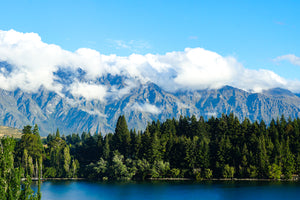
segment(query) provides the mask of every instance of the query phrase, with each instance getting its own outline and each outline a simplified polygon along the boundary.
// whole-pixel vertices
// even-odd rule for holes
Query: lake
[[[160,200],[158,199],[171,200],[182,199],[187,200],[198,199],[221,200],[234,199],[238,200],[242,199],[245,200],[249,199],[262,200],[270,199],[274,200],[281,199],[299,199],[300,195],[300,182],[266,182],[244,181],[205,181],[201,182],[185,181],[176,181],[128,182],[103,182],[81,181],[46,181],[41,184],[42,200],[109,200],[125,199],[134,200]],[[33,185],[34,190],[37,190],[37,186]]]

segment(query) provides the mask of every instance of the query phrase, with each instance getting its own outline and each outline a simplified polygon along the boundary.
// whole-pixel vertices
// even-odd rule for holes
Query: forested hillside
[[[264,121],[251,123],[247,118],[241,122],[231,113],[218,118],[213,117],[206,121],[202,116],[198,120],[195,116],[189,117],[182,117],[178,120],[174,119],[168,119],[164,122],[154,121],[148,124],[147,128],[143,131],[128,130],[127,123],[124,116],[120,116],[117,122],[114,134],[103,135],[99,133],[94,134],[83,132],[82,134],[60,135],[59,130],[49,135],[42,146],[37,135],[37,125],[33,129],[29,126],[24,127],[22,139],[17,143],[15,150],[17,163],[21,163],[27,173],[33,177],[37,175],[36,169],[38,169],[42,159],[42,168],[43,178],[58,177],[80,177],[92,179],[132,179],[161,178],[189,178],[197,180],[215,178],[250,178],[289,179],[300,173],[300,119],[285,119],[283,116],[266,125]]]

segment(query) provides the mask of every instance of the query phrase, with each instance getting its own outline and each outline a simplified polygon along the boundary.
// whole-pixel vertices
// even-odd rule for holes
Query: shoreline
[[[281,182],[295,182],[300,181],[298,178],[290,179],[266,179],[248,178],[219,178],[205,179],[197,180],[189,178],[147,178],[149,179],[145,179],[145,181],[194,181],[198,182],[205,181],[255,181],[270,182],[274,181]],[[96,181],[94,180],[85,178],[41,178],[41,181],[57,180],[58,181],[62,180],[63,181],[79,181],[83,180],[92,181]],[[38,181],[38,178],[32,178],[32,181]],[[100,180],[95,180],[97,181],[102,181]],[[132,181],[136,181],[134,180],[129,180]],[[25,180],[24,178],[21,180]],[[111,180],[114,181],[116,180]]]
[[[40,180],[87,180],[89,179],[83,178],[43,178]],[[37,178],[36,180],[38,180]]]
[[[205,179],[197,180],[189,178],[150,178],[146,180],[156,181],[154,180],[161,181],[195,181],[199,182],[204,181],[259,181],[270,182],[274,181],[283,182],[295,182],[300,181],[297,177],[297,179],[267,179],[249,178],[219,178]]]
[[[83,180],[88,180],[90,179],[82,178],[42,178],[39,180],[43,181],[54,180],[68,180],[72,181]],[[40,179],[36,178],[31,178],[32,181],[37,181]],[[26,179],[24,178],[20,179],[23,181]]]

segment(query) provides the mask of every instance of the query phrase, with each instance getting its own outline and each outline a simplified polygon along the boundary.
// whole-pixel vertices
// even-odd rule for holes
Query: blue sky
[[[299,38],[300,32],[300,1],[294,0],[287,0],[283,1],[271,0],[260,1],[254,0],[232,0],[220,1],[212,0],[208,1],[196,0],[175,1],[163,0],[140,1],[134,0],[123,1],[75,0],[19,0],[1,1],[0,24],[0,30],[7,31],[11,29],[24,33],[33,32],[38,34],[44,43],[57,45],[66,50],[73,52],[80,48],[91,48],[105,55],[115,54],[119,56],[128,56],[134,53],[144,55],[149,53],[163,55],[169,52],[181,52],[188,48],[195,48],[199,47],[216,53],[225,57],[229,56],[233,57],[246,68],[256,70],[263,69],[270,70],[282,77],[289,80],[300,80],[300,42]]]

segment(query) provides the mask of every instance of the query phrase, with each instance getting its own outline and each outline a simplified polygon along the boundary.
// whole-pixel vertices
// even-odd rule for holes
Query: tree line
[[[31,177],[56,178],[75,178],[79,177],[91,179],[110,180],[122,179],[127,180],[133,179],[142,180],[149,178],[188,178],[198,180],[216,178],[247,178],[290,179],[295,175],[299,175],[300,171],[300,119],[286,119],[282,116],[266,125],[264,121],[251,122],[246,117],[241,123],[233,113],[218,118],[212,117],[207,121],[202,117],[198,118],[185,116],[178,119],[168,119],[164,122],[156,121],[149,123],[144,131],[129,130],[124,115],[119,117],[115,128],[115,132],[104,135],[97,133],[82,132],[82,134],[60,135],[58,128],[56,133],[49,134],[46,139],[41,141],[37,126],[24,126],[22,138],[18,141],[13,151],[15,156],[15,166],[24,169],[24,173]]]

